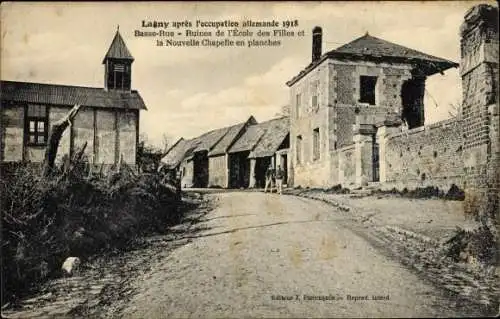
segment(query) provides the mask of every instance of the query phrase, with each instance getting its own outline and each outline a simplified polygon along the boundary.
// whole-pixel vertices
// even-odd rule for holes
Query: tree
[[[75,105],[66,115],[65,117],[56,122],[52,125],[49,133],[47,146],[45,151],[45,155],[44,174],[46,176],[52,172],[58,149],[60,141],[64,132],[68,126],[71,126],[73,121],[80,109],[82,105]]]
[[[162,142],[163,146],[159,147],[150,143],[147,133],[141,133],[139,137],[139,143],[137,151],[137,158],[138,164],[142,171],[156,171],[159,165],[161,159],[164,155],[166,153],[166,149],[169,145],[170,138],[164,133],[162,137]]]
[[[170,145],[172,140],[171,135],[170,137],[167,133],[163,133],[162,136],[162,147],[163,153],[166,153],[170,147],[172,145]]]
[[[276,117],[290,116],[290,107],[287,103],[287,105],[282,105],[280,111],[275,114]]]

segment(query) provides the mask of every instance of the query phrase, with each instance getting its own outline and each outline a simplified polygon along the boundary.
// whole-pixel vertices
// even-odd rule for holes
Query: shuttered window
[[[313,130],[313,160],[317,160],[320,159],[320,135],[319,128],[317,128]]]
[[[299,164],[301,163],[302,159],[302,136],[298,135],[296,139],[296,163]]]
[[[301,95],[299,92],[297,95],[296,93],[295,110],[295,117],[298,118],[300,117],[301,99]]]

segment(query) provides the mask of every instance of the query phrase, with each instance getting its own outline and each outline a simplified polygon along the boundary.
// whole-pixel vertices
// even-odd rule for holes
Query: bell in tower
[[[105,89],[109,90],[131,91],[131,64],[133,63],[134,59],[126,46],[124,41],[119,32],[119,28],[118,28],[114,38],[102,62],[105,66]]]

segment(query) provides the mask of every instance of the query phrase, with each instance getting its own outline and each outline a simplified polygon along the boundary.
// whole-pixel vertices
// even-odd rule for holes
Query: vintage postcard
[[[491,1],[200,2],[5,2],[1,3],[0,162],[2,282],[2,318],[88,317],[93,318],[282,318],[475,317],[499,315],[500,268],[499,235],[500,144],[498,3]]]

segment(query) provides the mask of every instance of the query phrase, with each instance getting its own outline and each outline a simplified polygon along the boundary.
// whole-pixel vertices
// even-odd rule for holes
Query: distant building
[[[24,161],[39,162],[43,161],[50,126],[65,115],[76,104],[82,104],[81,108],[71,127],[65,131],[59,147],[57,161],[66,155],[70,156],[87,141],[85,154],[89,162],[96,164],[115,164],[121,160],[128,164],[135,165],[138,145],[140,110],[146,109],[143,99],[137,91],[131,89],[132,65],[134,59],[127,48],[118,30],[102,62],[105,66],[104,87],[87,87],[52,84],[9,81],[1,81],[1,147],[0,158],[2,162]]]
[[[339,184],[358,184],[380,180],[379,171],[379,142],[376,137],[377,128],[386,125],[390,127],[399,127],[405,121],[410,130],[424,126],[424,102],[425,81],[427,77],[453,67],[458,67],[457,63],[433,56],[383,40],[367,34],[334,50],[322,54],[322,31],[319,26],[313,29],[312,50],[312,60],[306,68],[286,83],[290,88],[290,135],[291,161],[294,185],[324,187]]]
[[[188,140],[182,138],[174,144],[162,160],[164,166],[177,172],[181,178],[182,187],[203,187],[242,188],[263,186],[265,171],[269,164],[280,165],[286,172],[288,165],[287,151],[289,146],[289,123],[288,116],[264,122],[258,124],[252,115],[246,122],[210,131],[198,137]]]

